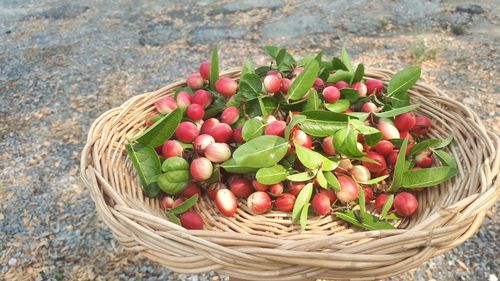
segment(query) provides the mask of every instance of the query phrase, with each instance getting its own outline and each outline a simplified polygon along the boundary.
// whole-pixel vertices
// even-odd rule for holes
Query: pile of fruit
[[[395,74],[386,87],[381,80],[364,78],[364,64],[359,64],[354,68],[347,52],[343,49],[340,56],[325,61],[323,53],[297,60],[284,49],[268,45],[266,50],[273,60],[268,66],[255,68],[250,59],[246,59],[239,78],[219,77],[218,50],[214,49],[211,60],[200,64],[199,73],[188,75],[187,86],[179,88],[174,95],[165,97],[155,103],[158,112],[146,119],[147,130],[131,139],[126,149],[135,167],[146,195],[161,198],[161,204],[170,220],[189,229],[204,229],[203,217],[192,208],[200,196],[206,195],[214,201],[222,216],[236,216],[239,200],[245,199],[249,210],[256,215],[273,211],[291,212],[291,220],[306,229],[308,216],[332,215],[358,227],[369,230],[394,228],[398,219],[415,215],[419,205],[415,194],[425,188],[435,186],[451,179],[457,172],[457,164],[451,155],[443,150],[452,140],[452,136],[442,140],[427,137],[432,124],[425,116],[417,116],[414,112],[420,105],[411,103],[409,90],[420,77],[420,67],[410,67]]]

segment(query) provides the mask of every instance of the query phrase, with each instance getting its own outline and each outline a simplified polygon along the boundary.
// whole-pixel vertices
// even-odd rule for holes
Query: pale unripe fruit
[[[376,152],[370,151],[365,154],[365,157],[369,158],[376,161],[378,163],[374,163],[366,161],[362,161],[362,165],[372,172],[379,172],[385,169],[386,165],[385,158],[381,155]]]
[[[162,146],[162,156],[166,158],[175,157],[175,156],[182,157],[183,149],[183,148],[179,142],[175,140],[167,140]]]
[[[286,127],[286,122],[282,121],[274,121],[268,124],[268,125],[265,129],[265,135],[269,135],[282,136],[280,137],[284,136],[284,134]]]
[[[365,103],[361,106],[360,111],[363,112],[369,113],[373,112],[377,112],[377,107],[374,103],[370,102],[366,102],[368,103]]]
[[[213,98],[211,93],[205,90],[198,90],[194,92],[192,97],[191,98],[191,104],[197,104],[201,105],[205,108],[207,108],[212,102]]]
[[[359,194],[358,190],[357,185],[352,178],[346,176],[340,175],[342,176],[338,176],[338,180],[342,189],[338,192],[336,192],[336,195],[339,200],[345,203],[348,203],[358,198]]]
[[[275,203],[275,210],[281,211],[284,212],[291,212],[293,209],[294,203],[295,205],[296,198],[295,196],[289,193],[285,193],[280,196],[281,197],[276,198]]]
[[[173,208],[174,200],[173,198],[169,196],[166,196],[162,198],[161,205],[164,210],[168,210],[172,208]]]
[[[221,163],[227,160],[231,157],[231,151],[229,146],[225,143],[212,143],[207,146],[204,152],[206,158],[215,163]]]
[[[339,89],[333,86],[329,86],[325,88],[324,89],[322,93],[326,102],[333,103],[340,99],[341,94],[340,93]]]
[[[175,131],[175,134],[176,138],[182,142],[187,143],[191,143],[198,137],[199,133],[198,129],[196,125],[190,122],[185,121],[180,123]]]
[[[381,213],[383,209],[383,207],[387,200],[389,196],[390,195],[384,194],[382,194],[378,196],[375,201],[375,208],[378,213]]]
[[[359,94],[359,97],[365,97],[367,94],[367,88],[365,84],[361,82],[356,82],[350,87],[353,89],[357,90]]]
[[[188,76],[187,81],[188,86],[193,89],[199,89],[203,88],[204,84],[204,80],[200,74],[199,73],[195,73]]]
[[[156,102],[155,105],[156,109],[161,113],[164,114],[168,114],[175,110],[177,108],[177,104],[175,100],[171,97],[164,97]]]
[[[311,137],[301,130],[294,130],[292,134],[292,137],[295,144],[308,148],[311,148],[312,146],[312,142]]]
[[[203,219],[200,214],[193,210],[189,210],[182,214],[181,214],[179,218],[182,226],[187,229],[198,230],[202,230],[204,224]]]
[[[265,118],[267,123],[274,122],[272,121],[277,121],[277,118],[273,115],[266,115],[266,116]]]
[[[238,84],[234,79],[227,77],[221,77],[216,81],[215,86],[216,90],[223,96],[229,97],[234,95],[235,94],[237,90]]]
[[[276,93],[280,90],[281,86],[281,79],[274,75],[268,75],[263,79],[264,89],[265,89],[267,93]]]
[[[399,131],[398,130],[394,125],[387,123],[380,123],[377,125],[377,129],[382,132],[382,138],[386,140],[395,139],[399,139],[400,137]]]
[[[345,81],[338,81],[334,83],[333,86],[340,90],[340,89],[344,88],[348,88],[349,86],[349,84]]]
[[[284,187],[283,183],[278,183],[270,186],[268,190],[269,194],[270,194],[275,197],[278,196],[282,195],[284,191]]]
[[[303,182],[295,182],[289,181],[287,184],[287,189],[288,193],[290,193],[295,196],[299,196],[298,195],[302,189],[305,185],[305,183]]]
[[[196,121],[202,120],[203,117],[205,113],[205,111],[203,106],[198,104],[192,104],[188,106],[186,112],[186,116],[190,119]]]
[[[211,177],[213,170],[213,166],[211,161],[206,158],[202,157],[195,159],[191,162],[190,169],[191,176],[196,180],[202,182],[209,179]]]
[[[194,182],[190,182],[184,191],[180,194],[182,197],[189,198],[195,195],[195,194],[199,194],[197,195],[200,196],[202,195],[201,190],[199,185]]]
[[[199,68],[199,72],[201,76],[204,80],[208,80],[210,79],[211,67],[211,63],[210,61],[206,61],[202,63]]]
[[[233,193],[236,197],[245,198],[247,197],[255,191],[253,187],[251,182],[245,178],[241,177],[239,177],[230,182],[230,188]]]
[[[213,136],[215,140],[215,141],[221,143],[227,143],[232,137],[233,133],[232,129],[229,124],[224,123],[220,123],[216,125],[215,125],[213,129],[209,134]]]
[[[358,142],[356,144],[358,151],[363,152],[364,147],[362,143]]]
[[[195,139],[193,144],[194,146],[194,148],[198,154],[203,154],[207,146],[211,144],[215,143],[215,141],[213,137],[207,134],[201,134]]]
[[[210,118],[206,120],[205,120],[202,126],[201,125],[200,133],[203,134],[209,134],[212,132],[216,125],[217,125],[220,123],[218,119],[214,118]]]
[[[351,168],[350,172],[352,176],[356,181],[361,182],[366,182],[371,179],[371,175],[369,170],[365,167],[361,165],[356,165]]]
[[[219,190],[218,190],[215,198],[215,202],[217,207],[222,214],[229,217],[233,216],[236,212],[237,206],[237,200],[234,194],[228,189],[221,189]]]
[[[282,94],[287,94],[289,88],[292,83],[292,81],[291,80],[287,78],[283,78],[281,82],[281,86],[280,91]]]
[[[390,141],[386,140],[381,140],[375,147],[375,151],[380,154],[384,156],[387,156],[393,151],[394,147],[394,146]]]
[[[249,196],[247,200],[247,205],[250,210],[253,214],[263,214],[268,212],[271,208],[271,199],[269,195],[265,192],[260,191],[256,191]]]
[[[321,216],[328,214],[330,210],[330,200],[328,196],[322,193],[316,193],[313,198],[311,202],[311,205],[316,214],[317,214]]]
[[[239,110],[238,108],[234,106],[230,106],[223,111],[220,118],[222,122],[230,125],[234,124],[239,119],[240,115]]]
[[[367,90],[367,94],[370,95],[374,93],[377,95],[381,95],[383,90],[384,85],[382,81],[375,79],[367,79],[365,82],[365,83]]]
[[[417,135],[419,135],[419,136],[427,134],[431,127],[431,123],[428,119],[424,117],[418,116],[419,117],[415,117],[415,124],[411,130],[413,132]]]
[[[242,133],[243,125],[239,125],[233,132],[233,138],[234,142],[239,143],[244,143],[244,138],[243,140]]]
[[[412,112],[408,112],[400,115],[395,118],[395,127],[401,132],[406,132],[413,128],[414,127],[416,122],[415,116]]]
[[[394,197],[394,200],[393,205],[396,212],[399,216],[406,217],[410,216],[414,214],[418,208],[418,202],[416,198],[413,194],[406,192],[401,192]]]
[[[178,107],[183,108],[187,108],[191,103],[191,96],[188,92],[182,91],[177,94],[176,100]]]
[[[325,137],[322,141],[322,148],[325,153],[329,155],[335,155],[336,153],[335,146],[334,148],[333,141],[333,137],[331,136],[327,136],[329,137]]]
[[[344,158],[339,161],[338,169],[339,168],[346,171],[350,170],[353,166],[350,160],[351,159]]]
[[[271,75],[275,76],[281,80],[282,78],[282,74],[277,70],[271,70],[267,72],[267,75]]]

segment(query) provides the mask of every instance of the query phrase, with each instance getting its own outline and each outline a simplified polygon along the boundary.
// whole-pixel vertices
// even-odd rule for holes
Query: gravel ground
[[[493,131],[500,132],[500,82],[498,78],[500,58],[500,11],[497,1],[442,1],[390,0],[374,1],[358,0],[284,1],[246,0],[238,2],[200,1],[102,1],[0,0],[0,148],[0,280],[215,280],[226,279],[213,273],[192,276],[173,273],[167,269],[123,249],[96,215],[94,205],[78,178],[79,155],[91,122],[104,111],[121,103],[136,94],[156,89],[194,71],[199,63],[209,57],[211,47],[216,43],[220,46],[222,63],[226,67],[241,65],[244,56],[252,56],[258,64],[267,62],[262,46],[269,44],[285,46],[298,56],[324,49],[328,55],[336,54],[342,46],[347,47],[356,61],[362,61],[369,67],[382,67],[395,70],[410,64],[422,64],[424,79],[474,109]],[[500,273],[498,214],[495,207],[488,215],[478,234],[454,250],[433,259],[416,269],[391,280],[496,280]]]

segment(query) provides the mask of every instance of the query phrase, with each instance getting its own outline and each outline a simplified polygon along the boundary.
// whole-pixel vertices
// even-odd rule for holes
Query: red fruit
[[[197,104],[201,105],[205,108],[207,108],[212,102],[213,98],[211,93],[205,90],[198,90],[194,92],[191,98],[191,104]]]
[[[334,86],[338,89],[347,88],[349,87],[349,84],[347,82],[343,81],[340,81],[336,82],[332,85]]]
[[[406,132],[413,128],[416,122],[414,113],[410,112],[408,112],[400,115],[395,118],[395,122],[394,123],[397,129],[401,132]]]
[[[367,186],[364,186],[363,184],[362,188],[365,194],[365,201],[368,202],[372,200],[373,200],[374,192],[373,194],[373,189]]]
[[[384,157],[378,153],[376,152],[370,151],[365,154],[365,157],[369,158],[379,163],[373,163],[365,161],[362,161],[362,165],[366,167],[369,171],[374,172],[379,172],[385,169],[386,167],[386,163]]]
[[[342,175],[337,177],[341,187],[341,190],[338,192],[336,192],[336,195],[339,200],[345,203],[348,203],[354,200],[359,197],[359,192],[356,184],[353,179],[347,176]]]
[[[400,135],[398,129],[393,125],[389,123],[381,122],[377,125],[377,129],[382,132],[382,138],[386,140],[395,139],[399,139],[400,137]]]
[[[333,103],[340,99],[341,94],[340,93],[339,89],[333,86],[328,86],[322,92],[326,102]]]
[[[408,138],[408,144],[414,144],[415,142],[413,137],[410,133],[406,131],[407,132],[401,132],[400,134],[400,138],[403,139]]]
[[[218,119],[214,118],[210,118],[210,119],[205,120],[202,125],[200,131],[201,134],[206,134],[210,135],[213,130],[217,124],[218,125],[220,123]]]
[[[283,183],[278,183],[270,186],[268,190],[269,194],[274,197],[282,195],[284,191],[284,187]]]
[[[399,216],[406,217],[410,216],[414,214],[418,208],[418,202],[416,198],[413,194],[406,192],[401,192],[394,197],[394,200],[393,205],[396,212]]]
[[[429,150],[424,150],[416,155],[415,160],[417,166],[421,168],[428,168],[432,166],[433,159]]]
[[[217,91],[218,92],[223,96],[229,97],[234,95],[235,94],[237,90],[238,84],[234,79],[227,77],[220,77],[215,83],[215,87]]]
[[[221,143],[227,143],[232,137],[233,133],[232,129],[229,124],[223,123],[218,123],[209,134],[213,137],[214,137],[215,141]]]
[[[266,75],[268,76],[270,75],[275,76],[281,80],[282,78],[282,74],[277,70],[272,70],[268,71]]]
[[[247,197],[255,191],[250,181],[245,178],[241,177],[237,178],[235,178],[230,184],[230,188],[233,193],[236,197],[246,198]]]
[[[203,88],[204,84],[204,80],[202,76],[198,73],[196,73],[188,76],[187,81],[188,86],[193,89],[199,89]]]
[[[211,63],[210,61],[206,61],[201,64],[200,64],[199,68],[199,72],[201,76],[204,80],[208,80],[210,79]]]
[[[316,213],[317,214],[321,216],[328,214],[330,210],[330,200],[328,196],[322,193],[316,193],[313,198],[311,202],[311,205],[313,209]]]
[[[305,69],[302,67],[298,67],[294,68],[292,72],[293,76],[296,76],[300,74]]]
[[[215,200],[218,190],[223,189],[227,189],[227,187],[225,184],[218,182],[216,183],[214,183],[208,186],[207,190],[207,194],[208,196],[211,200]]]
[[[233,138],[234,142],[239,143],[244,143],[244,138],[243,140],[242,133],[243,125],[239,125],[233,132]]]
[[[335,155],[336,153],[335,146],[334,148],[333,141],[333,137],[331,136],[327,137],[325,137],[322,141],[322,148],[325,153],[329,155]]]
[[[350,108],[346,110],[342,113],[346,114],[354,112],[352,111],[354,110]]]
[[[313,88],[318,92],[322,91],[325,87],[325,82],[319,77],[314,80]]]
[[[196,121],[201,120],[203,117],[205,113],[204,107],[202,105],[196,104],[192,104],[187,107],[186,116],[190,119]]]
[[[369,170],[365,167],[361,165],[354,165],[350,170],[351,175],[356,181],[361,182],[366,182],[371,179],[371,175]]]
[[[194,146],[194,148],[198,154],[203,154],[207,146],[211,144],[215,143],[215,141],[213,137],[207,134],[201,134],[195,139],[193,144]]]
[[[265,89],[267,93],[276,93],[280,90],[281,86],[281,79],[275,75],[268,75],[264,78],[263,82],[264,88]]]
[[[194,182],[190,182],[187,186],[186,188],[180,195],[186,198],[189,198],[197,194],[200,196],[202,195],[199,185]]]
[[[191,103],[191,94],[187,93],[189,92],[182,91],[177,94],[176,100],[178,107],[183,108],[187,108]]]
[[[370,95],[374,93],[377,95],[381,95],[383,90],[384,85],[382,81],[375,79],[367,79],[365,82],[365,83],[367,90],[367,94]]]
[[[415,124],[411,130],[413,132],[417,135],[419,135],[419,136],[427,134],[431,127],[431,123],[430,120],[425,117],[420,116],[416,116],[418,117],[415,117]]]
[[[172,208],[173,208],[174,200],[173,198],[169,196],[166,196],[162,198],[161,205],[164,210],[168,210]]]
[[[268,190],[270,186],[269,185],[265,185],[260,183],[255,179],[252,181],[252,185],[255,190],[260,191],[266,191]]]
[[[258,214],[262,214],[268,212],[271,208],[271,199],[269,195],[265,192],[261,191],[256,191],[249,196],[247,200],[247,205],[251,212],[258,215]]]
[[[192,177],[196,180],[202,182],[210,178],[212,174],[213,170],[213,166],[211,162],[207,158],[201,157],[196,159],[195,159],[191,162],[190,167],[190,172]]]
[[[281,82],[281,86],[280,91],[282,94],[287,94],[289,88],[292,83],[292,81],[291,80],[287,78],[283,78]]]
[[[388,194],[382,194],[378,196],[375,201],[375,208],[378,213],[381,213],[383,209],[383,207],[389,196]]]
[[[174,208],[178,206],[184,202],[185,201],[181,198],[178,198],[174,200],[173,207]]]
[[[289,181],[287,184],[287,189],[288,193],[293,194],[291,195],[297,196],[305,185],[305,183],[303,182],[295,182]]]
[[[177,104],[175,100],[171,97],[164,97],[156,102],[155,105],[156,109],[161,113],[164,114],[168,114],[173,111],[177,108]]]
[[[284,121],[273,121],[272,123],[271,121],[265,129],[265,135],[272,135],[279,136],[283,137],[286,127],[286,122]]]
[[[239,110],[238,108],[234,106],[230,106],[223,111],[220,118],[223,123],[226,123],[230,125],[234,124],[239,119],[240,115]]]
[[[209,159],[211,161],[215,163],[221,163],[227,160],[231,157],[231,150],[228,144],[224,143],[212,143],[207,146],[204,152],[205,157]]]
[[[367,102],[363,104],[360,109],[361,112],[371,113],[372,112],[377,112],[377,107],[374,103],[370,102]]]
[[[193,210],[184,213],[180,215],[180,217],[181,225],[187,229],[198,230],[202,230],[204,225],[204,223],[203,219],[200,214]]]
[[[293,142],[298,145],[308,148],[311,148],[312,146],[312,141],[310,136],[301,130],[297,129],[298,130],[293,131],[292,136]]]
[[[334,191],[332,190],[331,190],[322,189],[318,192],[324,194],[328,197],[330,201],[330,205],[334,204],[337,199],[337,198]]]
[[[296,199],[297,198],[293,195],[289,193],[285,193],[280,196],[281,197],[276,198],[275,203],[275,210],[286,212],[291,212],[293,209]]]
[[[236,212],[237,206],[237,200],[234,194],[228,189],[221,189],[219,190],[218,190],[215,198],[215,202],[217,207],[222,214],[229,217],[233,216]]]
[[[375,151],[380,154],[384,156],[387,156],[393,151],[394,147],[394,146],[390,141],[386,140],[381,140],[375,147]]]
[[[199,133],[198,129],[195,124],[186,121],[180,123],[175,131],[175,134],[176,138],[182,142],[187,143],[191,143],[198,137]]]
[[[179,142],[175,140],[167,140],[162,146],[162,156],[166,158],[174,157],[177,156],[182,157],[183,149],[183,148]]]
[[[367,88],[365,84],[361,82],[356,82],[350,87],[353,89],[357,90],[359,94],[359,97],[365,97],[367,94]]]
[[[385,156],[387,157],[387,164],[392,166],[396,164],[399,152],[398,150],[392,150],[389,155]]]

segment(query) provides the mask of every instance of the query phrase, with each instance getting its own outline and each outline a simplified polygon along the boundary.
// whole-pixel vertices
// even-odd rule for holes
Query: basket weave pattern
[[[313,280],[317,278],[331,279],[376,279],[395,275],[412,269],[434,256],[457,246],[476,233],[484,219],[487,209],[495,203],[500,194],[500,141],[497,135],[488,131],[474,113],[438,90],[423,83],[417,83],[410,91],[412,102],[421,103],[419,114],[429,117],[433,123],[431,137],[443,139],[451,134],[456,139],[448,150],[457,159],[459,172],[451,181],[418,193],[419,209],[413,219],[400,222],[398,230],[364,231],[353,228],[332,216],[309,218],[305,232],[291,223],[290,213],[274,212],[257,216],[250,214],[245,202],[240,202],[237,215],[230,218],[220,215],[213,202],[204,196],[195,207],[205,219],[205,230],[187,230],[167,220],[160,207],[159,200],[145,197],[124,148],[128,138],[143,131],[145,118],[154,111],[155,101],[174,92],[180,86],[184,86],[186,81],[179,81],[154,92],[133,97],[121,106],[107,111],[92,124],[81,160],[81,176],[95,202],[98,213],[124,247],[148,257],[175,271],[187,273],[200,273],[214,270],[221,274],[249,280]],[[377,78],[387,83],[394,73],[384,70],[373,70],[364,75],[370,78]],[[239,77],[240,69],[231,69],[220,75]]]

